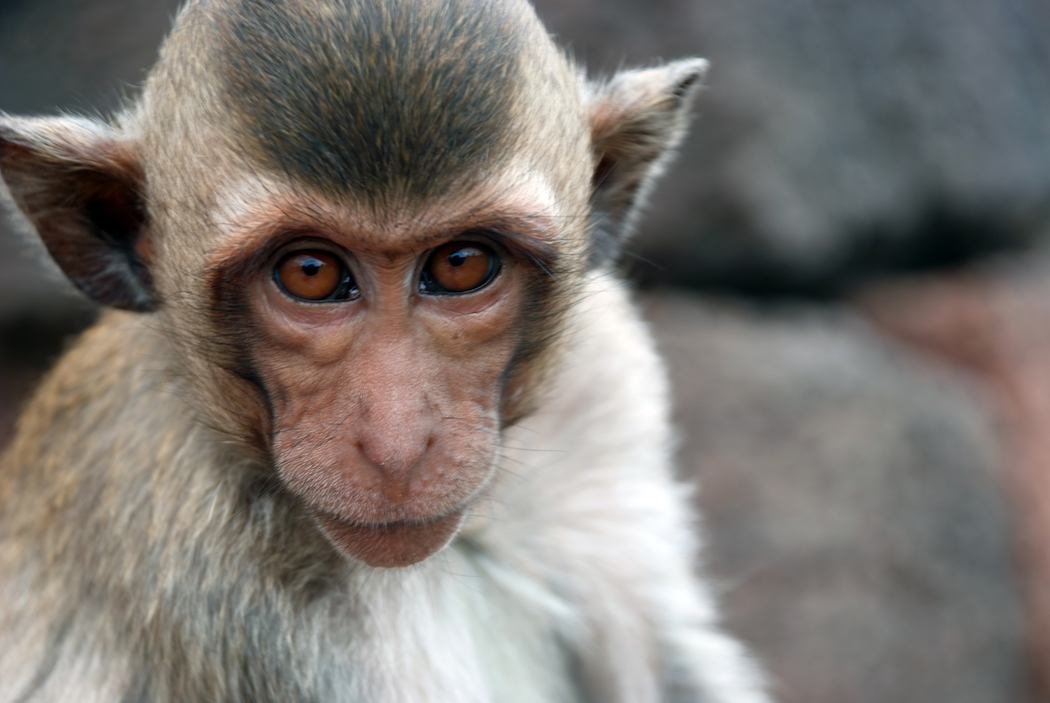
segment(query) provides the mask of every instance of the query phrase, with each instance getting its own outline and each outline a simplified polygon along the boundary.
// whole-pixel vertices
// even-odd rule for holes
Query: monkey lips
[[[411,521],[395,521],[379,525],[362,525],[347,521],[328,513],[317,513],[315,517],[323,533],[333,545],[349,556],[357,559],[373,567],[403,567],[419,562],[443,548],[455,535],[463,519],[464,512],[461,508],[456,512],[429,520]]]

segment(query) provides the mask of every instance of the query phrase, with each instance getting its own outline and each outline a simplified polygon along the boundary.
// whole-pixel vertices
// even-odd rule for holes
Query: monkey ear
[[[143,199],[143,175],[134,144],[103,123],[77,118],[17,118],[0,115],[0,179],[6,184],[15,203],[39,235],[53,259],[73,283],[90,298],[105,305],[139,311],[151,310],[155,303],[150,276],[142,260],[147,217]]]
[[[705,59],[693,58],[678,61],[656,68],[621,72],[606,83],[593,86],[588,105],[594,161],[592,208],[596,219],[592,245],[592,264],[603,264],[617,257],[625,239],[629,236],[640,206],[685,134],[688,121],[688,111],[709,64]]]

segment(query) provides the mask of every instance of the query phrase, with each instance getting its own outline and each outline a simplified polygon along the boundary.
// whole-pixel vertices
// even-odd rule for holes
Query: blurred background
[[[595,72],[697,54],[714,63],[692,134],[653,200],[626,262],[673,372],[683,474],[698,479],[709,535],[706,562],[724,597],[729,623],[763,659],[782,703],[1037,703],[1050,698],[1050,216],[1050,3],[1038,0],[535,0],[540,13],[558,39]],[[177,3],[172,0],[6,0],[0,3],[0,110],[16,113],[111,110],[141,82]],[[94,311],[69,291],[35,247],[0,224],[0,445],[27,391]]]

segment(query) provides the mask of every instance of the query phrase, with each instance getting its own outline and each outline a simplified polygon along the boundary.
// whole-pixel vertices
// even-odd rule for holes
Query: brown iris
[[[420,285],[422,292],[434,294],[455,294],[469,292],[483,287],[492,281],[500,270],[500,259],[490,247],[476,242],[451,242],[438,248],[433,251],[424,268]]]
[[[286,293],[295,298],[312,302],[343,300],[349,299],[356,290],[353,285],[353,280],[347,268],[335,254],[321,250],[309,250],[290,253],[280,260],[275,269],[274,276],[278,284]]]

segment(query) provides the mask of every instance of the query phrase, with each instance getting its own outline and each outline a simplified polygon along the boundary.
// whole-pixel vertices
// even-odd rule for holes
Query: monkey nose
[[[355,443],[357,449],[362,459],[379,478],[384,495],[393,502],[401,502],[408,498],[411,482],[423,460],[425,455],[435,441],[431,433],[411,440],[403,434],[397,435],[385,433],[360,436]]]

